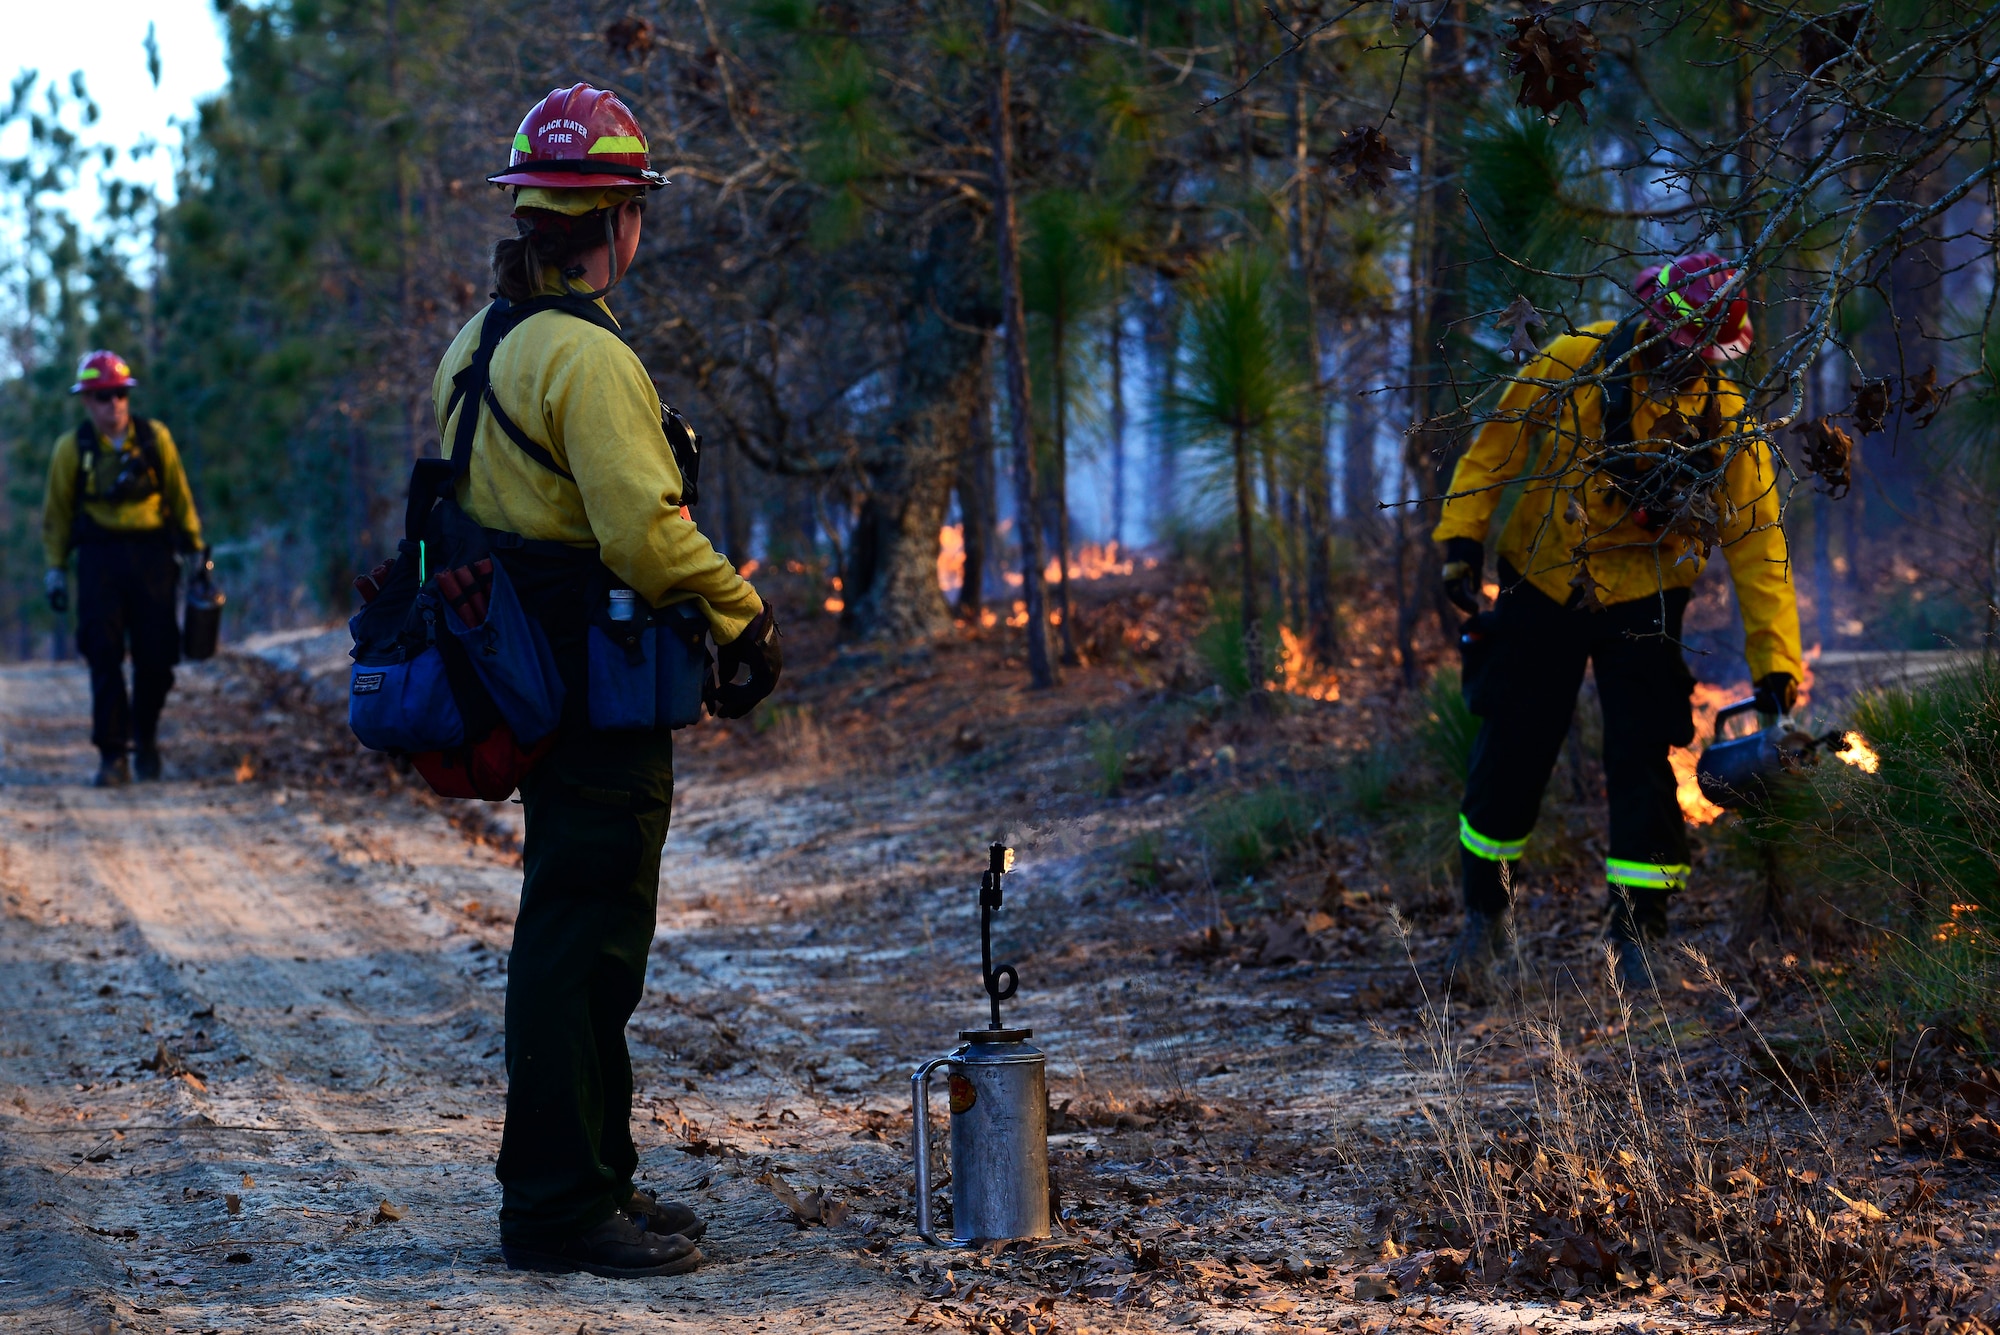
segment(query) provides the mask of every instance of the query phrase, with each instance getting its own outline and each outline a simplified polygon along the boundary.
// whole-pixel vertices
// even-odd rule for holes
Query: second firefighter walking
[[[131,414],[129,396],[138,383],[126,361],[114,351],[95,350],[82,357],[71,393],[82,400],[85,419],[55,442],[47,478],[44,507],[45,595],[58,615],[69,610],[68,557],[76,553],[77,648],[89,665],[92,695],[92,741],[100,756],[95,786],[106,787],[162,777],[157,725],[181,655],[176,610],[181,555],[202,552],[201,527],[178,449],[163,423]],[[129,649],[132,669],[129,694],[123,666]]]

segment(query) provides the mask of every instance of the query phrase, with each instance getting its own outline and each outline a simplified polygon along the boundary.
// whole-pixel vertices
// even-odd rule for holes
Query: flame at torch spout
[[[1844,734],[1842,747],[1832,753],[1841,761],[1871,775],[1878,772],[1880,765],[1880,756],[1859,732],[1848,731]]]

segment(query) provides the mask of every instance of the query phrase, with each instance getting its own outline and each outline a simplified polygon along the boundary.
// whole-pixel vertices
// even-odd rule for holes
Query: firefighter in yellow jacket
[[[509,964],[506,1010],[507,1111],[498,1164],[502,1256],[511,1268],[623,1278],[681,1273],[698,1265],[705,1224],[688,1208],[634,1189],[638,1160],[629,1126],[634,1083],[623,1030],[641,996],[655,928],[660,861],[673,799],[672,733],[665,728],[607,731],[590,726],[585,638],[599,602],[629,618],[637,605],[695,604],[719,647],[716,713],[739,718],[770,690],[781,667],[774,615],[682,510],[686,487],[652,382],[602,300],[634,260],[647,193],[666,181],[650,169],[643,131],[618,97],[582,84],[549,93],[520,124],[508,169],[489,179],[512,191],[517,235],[496,245],[492,261],[498,299],[473,318],[447,350],[433,384],[439,434],[458,451],[467,413],[476,421],[456,502],[488,531],[526,610],[542,624],[565,684],[565,712],[553,748],[520,785],[525,824],[523,889]]]
[[[57,441],[52,453],[44,502],[45,593],[54,612],[68,611],[67,565],[72,549],[77,553],[77,641],[90,669],[93,706],[92,740],[101,755],[96,786],[121,786],[132,777],[131,749],[140,780],[159,779],[158,721],[180,656],[175,604],[179,571],[177,554],[201,551],[201,529],[179,453],[164,424],[131,415],[128,396],[137,383],[122,356],[99,349],[82,357],[71,393],[82,397],[86,420]],[[123,667],[129,641],[133,681],[128,699]]]
[[[1520,858],[1571,720],[1586,664],[1593,669],[1604,714],[1604,763],[1610,811],[1607,932],[1628,985],[1651,980],[1644,943],[1665,934],[1668,899],[1690,876],[1690,849],[1667,752],[1693,742],[1692,675],[1681,651],[1682,616],[1705,559],[1718,548],[1729,564],[1746,633],[1746,652],[1763,713],[1790,712],[1802,673],[1798,617],[1770,447],[1747,420],[1742,394],[1717,368],[1748,350],[1753,335],[1745,301],[1725,290],[1733,273],[1716,254],[1699,253],[1645,270],[1634,285],[1644,309],[1623,321],[1594,324],[1553,341],[1511,384],[1457,466],[1434,538],[1444,545],[1446,592],[1470,617],[1462,637],[1467,701],[1481,719],[1459,818],[1466,923],[1452,950],[1449,967],[1471,975],[1507,952],[1512,933],[1508,865]],[[1486,541],[1492,517],[1508,495],[1518,495],[1497,542],[1499,597],[1492,612],[1479,611]]]

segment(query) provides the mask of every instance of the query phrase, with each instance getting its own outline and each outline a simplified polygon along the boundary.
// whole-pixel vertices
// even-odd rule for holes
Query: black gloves
[[[1483,579],[1484,551],[1482,542],[1467,538],[1452,538],[1445,541],[1445,561],[1441,573],[1445,593],[1450,600],[1469,615],[1477,615],[1481,609],[1480,601]]]
[[[1755,704],[1758,713],[1771,715],[1789,714],[1797,703],[1798,691],[1797,681],[1788,673],[1776,672],[1766,675],[1755,683]]]
[[[717,653],[718,683],[711,709],[716,716],[731,719],[743,718],[775,689],[782,671],[782,656],[779,633],[771,607],[767,605],[736,639],[719,647]],[[741,668],[748,668],[749,678],[740,685],[734,681]]]

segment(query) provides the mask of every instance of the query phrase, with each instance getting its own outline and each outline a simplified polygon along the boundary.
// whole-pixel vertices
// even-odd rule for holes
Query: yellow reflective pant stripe
[[[1508,841],[1492,839],[1475,831],[1462,812],[1459,821],[1461,842],[1465,849],[1482,858],[1498,861],[1518,860],[1522,857],[1527,840],[1525,836],[1518,840]]]
[[[1691,864],[1656,864],[1606,858],[1606,877],[1611,884],[1639,888],[1674,890],[1684,888],[1691,872]]]

